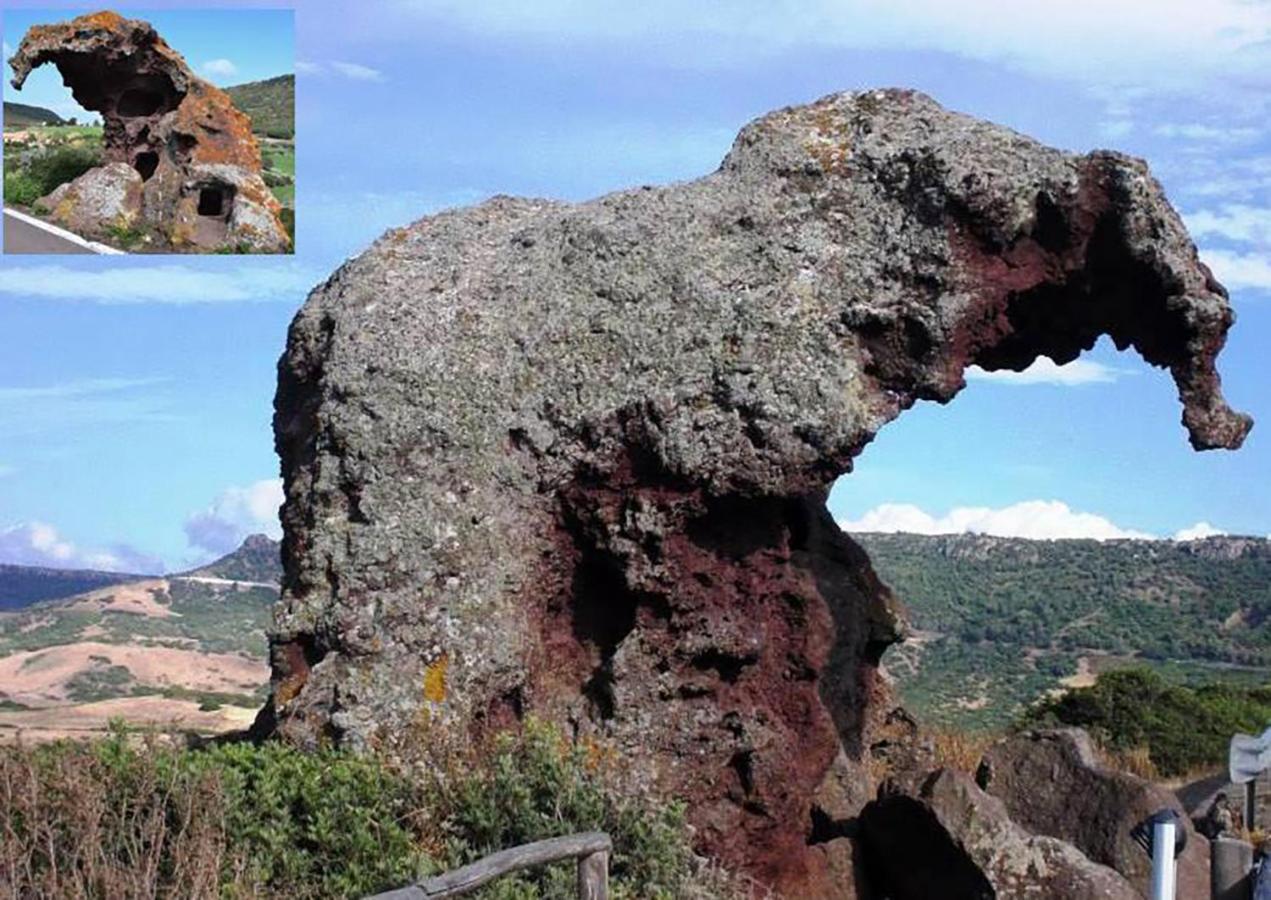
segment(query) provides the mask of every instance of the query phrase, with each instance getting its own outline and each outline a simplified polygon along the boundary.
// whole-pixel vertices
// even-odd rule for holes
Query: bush
[[[71,145],[58,147],[33,158],[25,167],[27,172],[41,187],[41,196],[46,195],[60,185],[71,181],[93,168],[101,164],[101,156],[99,148]]]
[[[1026,711],[1019,723],[1020,727],[1078,726],[1087,729],[1098,742],[1114,754],[1130,754],[1145,749],[1152,765],[1164,777],[1176,776],[1225,763],[1230,739],[1237,731],[1260,733],[1271,721],[1271,690],[1214,684],[1193,688],[1175,684],[1146,668],[1103,673],[1092,687],[1073,690],[1040,703]]]
[[[696,874],[707,886],[689,883],[693,860],[681,806],[624,798],[612,789],[612,762],[597,746],[570,744],[551,728],[530,722],[521,735],[502,737],[484,751],[422,782],[410,780],[373,758],[327,749],[308,754],[279,743],[222,745],[194,750],[171,748],[119,732],[96,744],[64,742],[32,748],[20,745],[0,748],[0,896],[133,897],[355,897],[406,885],[429,873],[465,864],[501,848],[578,831],[605,830],[612,836],[611,882],[614,898],[730,897],[740,893],[727,873],[707,870]],[[480,896],[497,899],[574,897],[574,863],[502,878]]]
[[[679,803],[656,804],[624,798],[611,788],[613,762],[600,746],[571,743],[550,727],[530,720],[521,734],[501,737],[480,768],[440,786],[437,799],[450,841],[450,854],[453,864],[466,864],[499,849],[549,837],[594,830],[608,832],[615,846],[610,862],[611,890],[615,898],[646,898],[652,900],[681,896],[687,888],[693,857],[687,838],[683,808]],[[488,895],[501,900],[526,897],[575,898],[575,863],[565,863],[500,880]]]
[[[5,171],[4,176],[4,187],[3,191],[5,203],[23,206],[29,206],[46,194],[42,190],[40,183],[26,173],[18,171]]]

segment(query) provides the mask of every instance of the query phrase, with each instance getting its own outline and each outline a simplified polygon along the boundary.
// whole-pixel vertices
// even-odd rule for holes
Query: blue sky
[[[380,0],[372,4],[297,3],[298,232],[295,258],[0,259],[0,435],[0,560],[128,567],[182,567],[223,549],[249,530],[276,530],[277,470],[269,424],[276,361],[291,317],[309,288],[388,227],[499,192],[580,199],[627,186],[692,178],[716,168],[740,126],[770,109],[846,89],[895,85],[921,88],[949,107],[991,119],[1068,150],[1114,147],[1148,158],[1232,297],[1239,320],[1220,363],[1228,400],[1260,421],[1242,451],[1195,454],[1187,444],[1170,378],[1104,343],[1068,368],[1040,365],[1023,378],[975,378],[950,406],[922,404],[882,431],[831,495],[830,510],[850,527],[968,530],[1039,536],[1191,535],[1211,530],[1271,534],[1271,360],[1271,140],[1271,5],[1264,0],[1071,2],[1060,8],[975,0],[959,3],[860,0],[738,3]],[[190,29],[190,48],[163,26],[168,12],[145,13],[193,64],[228,58],[245,80],[278,73],[250,68],[257,33]],[[4,38],[12,46],[19,12],[5,11]]]

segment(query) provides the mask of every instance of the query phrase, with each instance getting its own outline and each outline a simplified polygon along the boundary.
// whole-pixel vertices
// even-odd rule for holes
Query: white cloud
[[[323,71],[323,67],[320,64],[303,60],[296,60],[294,67],[297,72],[303,74],[317,74]]]
[[[1189,541],[1203,539],[1209,537],[1225,535],[1225,531],[1217,528],[1205,521],[1201,521],[1190,527],[1177,531],[1173,536],[1174,541]]]
[[[183,525],[187,539],[192,546],[216,554],[224,554],[236,549],[249,534],[262,533],[274,538],[280,537],[282,532],[278,512],[284,497],[281,479],[266,479],[243,487],[233,486],[221,492],[206,509],[190,516]]]
[[[764,53],[786,52],[809,46],[841,48],[932,49],[1008,65],[1028,72],[1079,80],[1091,86],[1138,85],[1191,88],[1208,79],[1249,75],[1253,81],[1265,72],[1268,56],[1266,5],[1246,0],[1118,0],[1076,0],[1058,5],[999,0],[800,0],[750,0],[721,15],[718,4],[685,4],[676,0],[648,0],[642,3],[582,3],[577,0],[492,0],[478,4],[461,0],[394,0],[384,8],[415,15],[425,27],[441,19],[482,34],[508,34],[567,44],[577,40],[646,41],[655,50],[674,44],[696,46],[698,63],[741,65]]]
[[[212,77],[227,78],[235,76],[238,72],[237,66],[230,60],[226,58],[219,58],[207,61],[201,67],[203,73]]]
[[[1124,138],[1133,132],[1135,126],[1133,122],[1127,119],[1110,119],[1102,121],[1099,125],[1099,131],[1102,137],[1111,140],[1116,140]]]
[[[0,528],[0,562],[12,564],[72,569],[81,568],[149,574],[161,572],[164,568],[160,559],[144,554],[125,544],[118,544],[105,548],[81,548],[60,534],[56,528],[46,523],[31,521]]]
[[[31,434],[82,434],[83,428],[112,424],[167,424],[181,421],[181,412],[172,402],[170,394],[164,388],[169,379],[157,378],[80,378],[57,383],[0,387],[0,432],[12,440]]]
[[[1250,141],[1258,138],[1261,132],[1258,128],[1238,126],[1215,126],[1198,123],[1163,123],[1155,126],[1151,131],[1158,136],[1172,138],[1181,138],[1196,141],[1227,143],[1237,143]]]
[[[1109,520],[1096,514],[1074,511],[1063,502],[1035,500],[1022,502],[998,509],[983,507],[959,507],[938,518],[911,504],[881,504],[857,519],[840,520],[838,524],[843,530],[851,532],[904,532],[922,534],[942,534],[973,533],[1044,540],[1078,538],[1101,540],[1130,538],[1151,539],[1153,535],[1134,530],[1121,528]]]
[[[72,268],[65,265],[7,265],[0,269],[0,294],[26,298],[77,300],[107,304],[158,303],[179,304],[280,300],[299,302],[320,278],[292,264],[253,265],[234,256],[232,268],[199,268],[189,265],[156,265],[122,266],[112,262],[111,268],[99,269]]]
[[[1271,258],[1264,254],[1255,252],[1243,253],[1212,249],[1202,249],[1200,254],[1203,261],[1210,266],[1218,280],[1230,289],[1248,289],[1271,290]]]
[[[1234,242],[1259,244],[1271,248],[1271,208],[1241,204],[1226,204],[1216,209],[1204,209],[1183,215],[1188,229],[1194,238],[1217,236]]]
[[[1042,384],[1064,386],[1075,386],[1113,382],[1127,372],[1086,359],[1078,359],[1061,366],[1049,358],[1042,356],[1021,372],[1006,370],[987,371],[973,365],[966,370],[967,380],[993,382],[1011,385],[1033,385]]]
[[[354,80],[380,82],[385,81],[386,77],[381,71],[371,67],[356,63],[341,61],[332,61],[329,66],[343,76]]]

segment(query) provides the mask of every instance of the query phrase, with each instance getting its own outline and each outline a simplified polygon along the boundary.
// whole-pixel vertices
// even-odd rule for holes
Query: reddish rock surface
[[[852,842],[860,809],[875,792],[870,773],[876,723],[889,708],[878,659],[904,628],[861,548],[837,530],[823,506],[830,486],[880,428],[918,400],[950,401],[969,366],[1022,369],[1043,353],[1065,363],[1105,334],[1173,373],[1195,447],[1238,447],[1251,423],[1223,402],[1214,363],[1233,318],[1228,302],[1142,161],[1106,151],[1077,157],[948,110],[914,91],[873,91],[832,96],[765,116],[744,128],[719,170],[695,182],[623,192],[578,205],[502,197],[393,230],[313,292],[293,323],[280,367],[274,430],[285,482],[284,590],[274,638],[274,696],[260,722],[304,747],[322,742],[408,754],[430,740],[466,739],[534,713],[613,748],[627,764],[629,789],[685,797],[701,848],[795,897],[865,897]]]
[[[54,24],[32,26],[10,60],[13,86],[20,90],[31,70],[49,62],[55,64],[78,104],[103,116],[103,160],[133,166],[144,182],[137,214],[176,248],[209,249],[240,245],[257,252],[286,252],[291,244],[279,217],[280,206],[262,179],[260,152],[248,117],[235,108],[227,93],[194,75],[180,54],[168,46],[149,23],[105,11]],[[68,210],[60,219],[71,226],[87,217]]]

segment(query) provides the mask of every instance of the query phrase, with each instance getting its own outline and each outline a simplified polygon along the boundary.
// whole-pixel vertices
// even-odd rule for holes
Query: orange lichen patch
[[[125,21],[123,17],[114,11],[105,10],[83,15],[72,20],[71,25],[78,28],[93,28],[116,29]]]
[[[449,664],[449,657],[444,654],[426,667],[423,682],[423,692],[425,700],[431,703],[443,703],[446,698],[446,677]]]
[[[188,162],[195,163],[238,165],[256,172],[260,167],[260,151],[258,143],[252,132],[250,118],[235,107],[227,94],[209,83],[198,80],[192,83],[185,99],[175,111],[171,123],[172,132],[190,137],[193,143]]]

